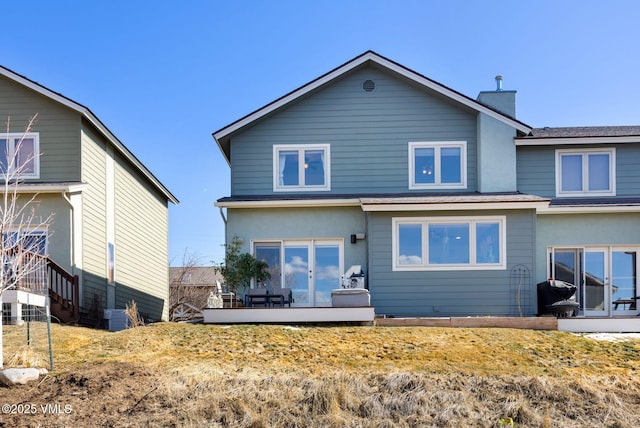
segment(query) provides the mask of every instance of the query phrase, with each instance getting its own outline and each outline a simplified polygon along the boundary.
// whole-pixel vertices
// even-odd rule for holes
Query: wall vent
[[[363,86],[364,91],[368,92],[372,92],[375,88],[375,82],[371,80],[368,80],[364,81],[362,86]]]

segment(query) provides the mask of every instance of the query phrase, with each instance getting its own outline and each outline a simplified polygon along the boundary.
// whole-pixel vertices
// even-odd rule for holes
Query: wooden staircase
[[[46,266],[49,285],[48,289],[49,291],[51,315],[56,318],[62,323],[76,323],[80,320],[79,295],[79,279],[78,275],[73,275],[69,273],[48,257]]]

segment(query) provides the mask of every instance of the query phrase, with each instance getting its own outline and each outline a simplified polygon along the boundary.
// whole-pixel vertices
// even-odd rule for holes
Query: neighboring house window
[[[435,217],[431,218],[393,218],[393,270],[401,271],[426,270],[453,270],[460,269],[473,270],[506,269],[506,246],[505,217],[447,217],[449,218]]]
[[[466,187],[466,168],[467,164],[466,153],[466,142],[409,142],[409,177],[410,189],[445,188],[450,189]]]
[[[557,197],[586,196],[615,196],[615,148],[608,149],[556,150],[556,193]]]
[[[307,191],[313,191],[330,190],[330,147],[327,143],[318,145],[274,145],[274,191],[294,191],[298,190]]]
[[[109,284],[114,285],[115,283],[115,245],[112,243],[108,243],[107,250],[107,280]]]
[[[14,133],[12,134],[0,134],[0,174],[6,177],[7,175],[18,178],[39,178],[39,133]]]
[[[24,250],[43,255],[47,254],[47,230],[35,229],[37,230],[25,231],[21,231],[18,237],[18,232],[13,232],[5,233],[3,236],[5,248],[16,245],[20,239],[20,245]]]

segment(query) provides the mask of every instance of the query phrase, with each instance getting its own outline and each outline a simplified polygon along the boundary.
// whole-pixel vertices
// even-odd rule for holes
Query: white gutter
[[[618,213],[627,213],[640,212],[640,206],[636,205],[609,205],[605,206],[549,206],[537,209],[537,214],[543,215],[562,214],[595,214]]]
[[[404,204],[400,203],[394,204],[362,204],[363,211],[368,212],[378,212],[401,211],[407,212],[416,211],[451,211],[474,210],[499,210],[522,209],[542,209],[548,206],[548,201],[542,202],[478,202],[456,203],[428,203]]]
[[[17,186],[17,193],[27,193],[50,194],[55,194],[67,192],[72,193],[80,192],[88,188],[88,184],[83,183],[77,184],[24,184],[24,183]],[[2,191],[0,188],[0,194]]]
[[[640,142],[640,136],[626,136],[624,137],[577,137],[555,138],[546,138],[542,137],[538,138],[514,138],[515,144],[517,146],[533,146],[556,145],[578,145],[601,144],[613,144],[636,143]]]
[[[349,206],[362,206],[359,198],[349,198],[347,199],[322,199],[288,200],[271,200],[249,201],[241,201],[215,202],[214,205],[220,208],[283,208],[306,207],[326,207]]]

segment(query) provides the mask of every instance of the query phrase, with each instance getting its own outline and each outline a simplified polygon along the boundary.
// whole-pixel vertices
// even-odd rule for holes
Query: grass
[[[58,401],[84,399],[77,407],[88,410],[93,399],[98,405],[105,425],[196,426],[282,427],[337,426],[370,427],[399,426],[499,426],[510,418],[516,426],[633,426],[640,417],[640,341],[605,342],[563,332],[504,329],[474,329],[402,327],[220,326],[161,323],[114,333],[55,325],[52,329],[56,370],[26,400],[41,399],[49,393]],[[20,331],[6,326],[5,351],[20,344]],[[73,419],[54,422],[84,426]]]

